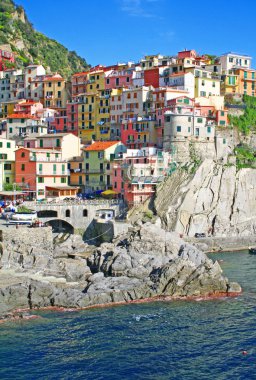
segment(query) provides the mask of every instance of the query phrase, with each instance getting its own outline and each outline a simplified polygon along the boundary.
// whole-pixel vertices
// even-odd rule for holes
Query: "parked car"
[[[198,238],[205,238],[206,236],[206,234],[204,233],[195,233],[195,237]]]

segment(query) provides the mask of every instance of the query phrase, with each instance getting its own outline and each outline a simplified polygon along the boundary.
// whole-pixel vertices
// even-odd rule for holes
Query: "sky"
[[[219,55],[230,51],[249,55],[253,57],[252,67],[256,67],[255,20],[256,0],[247,0],[239,1],[217,0],[210,2],[203,0],[73,0],[14,0],[18,5],[22,5],[35,29],[61,43],[70,50],[74,50],[93,66],[98,64],[107,65],[130,61],[137,62],[145,55],[151,54],[176,55],[178,51],[186,49],[195,49],[200,55],[205,53]]]

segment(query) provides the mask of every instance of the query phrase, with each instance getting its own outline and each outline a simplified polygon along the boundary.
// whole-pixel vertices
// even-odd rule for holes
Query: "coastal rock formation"
[[[98,247],[90,247],[83,243],[79,237],[72,237],[55,249],[52,243],[51,228],[38,229],[36,232],[22,227],[18,233],[3,232],[3,244],[1,258],[0,281],[0,313],[4,314],[18,308],[36,308],[52,306],[58,307],[79,308],[102,304],[140,300],[157,297],[189,297],[213,295],[224,295],[241,290],[238,284],[231,283],[222,275],[222,271],[218,263],[214,263],[196,248],[186,243],[175,233],[166,232],[158,226],[150,223],[132,228],[125,234],[116,239],[113,243],[105,243]]]
[[[205,160],[193,175],[189,174],[183,170],[179,170],[170,177],[158,189],[154,205],[157,215],[161,218],[162,226],[166,229],[190,236],[194,236],[197,232],[203,232],[210,235],[226,237],[227,236],[249,236],[256,233],[256,217],[255,213],[256,197],[256,169],[246,169],[237,170],[235,165],[217,163],[211,160]]]

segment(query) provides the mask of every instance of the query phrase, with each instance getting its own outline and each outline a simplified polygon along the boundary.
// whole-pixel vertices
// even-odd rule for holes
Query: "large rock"
[[[152,297],[166,296],[171,297],[187,297],[212,294],[226,294],[240,291],[239,285],[231,283],[222,275],[222,271],[218,263],[214,263],[195,247],[186,243],[175,233],[166,232],[157,225],[147,223],[139,227],[130,228],[129,232],[113,243],[105,243],[100,247],[93,247],[93,252],[88,258],[80,255],[70,257],[55,255],[53,248],[46,252],[39,239],[31,254],[31,249],[25,246],[22,241],[6,235],[5,247],[3,256],[7,259],[7,264],[3,263],[3,267],[0,271],[0,313],[5,313],[16,308],[38,308],[48,306],[71,307],[81,307],[118,302],[125,302]],[[58,247],[58,252],[71,249],[74,255],[72,237],[70,242],[65,242],[63,247]],[[45,232],[41,238],[45,240]],[[12,247],[8,239],[12,239]]]
[[[173,231],[192,237],[195,233],[202,232],[207,235],[220,237],[235,237],[250,236],[256,232],[256,218],[255,214],[256,196],[256,169],[242,169],[238,171],[235,165],[226,165],[206,159],[200,166],[194,175],[186,173],[181,169],[174,173],[163,183],[158,188],[154,206],[164,228]]]

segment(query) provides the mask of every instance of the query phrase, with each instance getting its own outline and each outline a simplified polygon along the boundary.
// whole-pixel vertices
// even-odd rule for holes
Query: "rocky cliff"
[[[256,170],[247,168],[237,170],[236,164],[223,164],[208,159],[203,162],[195,173],[191,174],[181,168],[158,187],[154,206],[157,214],[160,218],[164,228],[186,235],[191,236],[198,232],[202,232],[210,235],[227,237],[230,236],[249,236],[256,233]]]
[[[102,304],[107,304],[132,301],[158,297],[189,297],[213,295],[227,295],[241,290],[238,284],[231,283],[222,275],[222,271],[218,263],[214,263],[196,248],[186,243],[174,233],[166,232],[156,225],[147,223],[142,226],[132,228],[125,234],[112,243],[105,243],[98,247],[90,247],[83,243],[80,237],[74,235],[57,246],[53,246],[50,228],[31,230],[22,227],[18,230],[3,231],[2,238],[0,269],[0,314],[5,314],[17,308],[34,308],[52,306],[72,308],[79,308]]]
[[[0,5],[0,45],[5,44],[9,44],[16,57],[16,67],[22,67],[27,65],[30,63],[41,64],[47,69],[53,72],[58,72],[67,78],[74,72],[83,71],[89,68],[89,66],[84,58],[79,57],[74,51],[70,51],[62,45],[56,41],[35,30],[28,19],[24,10],[21,6],[17,6],[12,0],[1,0]]]

